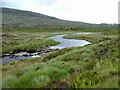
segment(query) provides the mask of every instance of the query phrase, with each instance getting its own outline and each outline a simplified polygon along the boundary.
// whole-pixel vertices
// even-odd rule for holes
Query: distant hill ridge
[[[101,26],[100,25],[88,24],[89,23],[79,22],[71,21],[63,20],[50,16],[45,15],[38,13],[27,11],[14,9],[8,8],[2,8],[2,23],[3,29],[9,29],[7,28],[12,29],[32,29],[30,28],[35,29],[59,29],[64,30],[62,29],[67,30],[76,30],[83,29],[81,30],[88,29],[99,29],[97,28]]]
[[[56,19],[58,18],[52,17],[38,13],[27,11],[14,9],[6,8],[2,8],[2,12],[4,15],[4,13],[13,15],[24,16],[29,16],[33,17],[46,18]]]

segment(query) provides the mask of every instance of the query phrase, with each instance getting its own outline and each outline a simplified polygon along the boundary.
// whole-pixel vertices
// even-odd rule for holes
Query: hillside
[[[97,29],[101,29],[101,26],[101,25],[97,25],[91,24],[80,22],[71,21],[63,20],[53,17],[37,13],[33,12],[20,10],[7,8],[2,8],[2,19],[3,19],[2,21],[3,29],[17,29],[15,28],[20,29],[31,29],[29,28],[36,29],[58,29],[63,30],[61,29],[72,30],[77,30],[81,29],[79,30]],[[102,25],[102,28],[103,26],[105,30],[106,27],[106,29],[110,28],[109,29],[113,28],[112,29],[116,28],[116,25],[109,25],[109,28],[108,25]]]
[[[48,27],[57,27],[55,28],[62,26],[72,26],[70,25],[76,26],[80,24],[84,24],[81,22],[73,22],[61,20],[54,17],[52,17],[45,15],[32,12],[19,10],[15,9],[4,8],[2,9],[3,17],[3,25],[6,27],[16,27],[14,26],[21,27],[41,27],[39,28]]]
[[[32,12],[13,9],[5,8],[2,9],[3,15],[3,22],[2,41],[1,39],[2,44],[2,48],[0,51],[1,60],[0,65],[1,69],[0,70],[0,74],[2,78],[0,85],[3,89],[10,88],[52,88],[62,88],[84,88],[110,88],[114,88],[117,90],[120,86],[118,82],[119,78],[118,76],[119,62],[119,56],[118,48],[119,42],[117,25],[113,24],[92,24],[80,22],[75,22],[71,21],[61,20],[57,18],[44,15]],[[79,43],[68,42],[66,40],[73,41],[80,40],[82,44],[84,40],[89,41],[91,43],[84,46],[74,47],[67,47],[63,49],[54,49],[48,48],[55,45],[64,44],[63,47],[68,45],[67,44],[72,44],[75,45]],[[64,35],[63,43],[48,37],[56,37],[56,35]],[[84,32],[90,33],[86,35]],[[6,61],[10,62],[5,64]],[[65,45],[64,42],[67,42]],[[33,57],[35,58],[28,58]],[[60,39],[62,38],[57,38]]]

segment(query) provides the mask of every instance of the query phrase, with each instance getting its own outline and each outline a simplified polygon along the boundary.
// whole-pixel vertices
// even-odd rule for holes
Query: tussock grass
[[[2,70],[3,68],[3,88],[42,88],[40,87],[49,88],[63,87],[78,88],[118,88],[118,64],[119,60],[118,55],[118,41],[117,36],[113,38],[114,37],[108,37],[111,39],[105,39],[103,38],[107,37],[102,34],[101,35],[96,35],[96,37],[93,35],[83,36],[85,37],[89,40],[94,42],[94,40],[89,39],[89,37],[96,38],[98,36],[97,43],[96,43],[82,47],[78,47],[62,49],[63,50],[56,51],[47,55],[46,56],[34,59],[21,61],[17,62],[12,65],[9,64],[3,65]],[[70,38],[74,36],[69,36]],[[80,37],[80,35],[77,36]]]
[[[55,45],[60,43],[58,42],[50,39],[46,39],[46,37],[53,36],[54,34],[46,32],[47,33],[43,32],[42,33],[38,32],[40,33],[36,32],[37,33],[29,32],[30,33],[23,32],[25,33],[21,32],[15,31],[17,32],[11,33],[13,32],[2,32],[4,33],[3,36],[3,43],[2,48],[3,46],[2,50],[3,48],[2,52],[4,53],[12,51],[24,51],[28,50],[30,51],[34,51],[39,47],[45,45],[51,45],[49,46]]]

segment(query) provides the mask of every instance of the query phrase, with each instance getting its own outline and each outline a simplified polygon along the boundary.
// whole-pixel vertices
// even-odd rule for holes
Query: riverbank
[[[51,52],[61,49],[71,47],[81,47],[88,44],[92,44],[89,42],[84,40],[70,39],[64,39],[63,36],[72,35],[87,34],[95,34],[93,33],[72,33],[70,34],[58,35],[51,37],[48,38],[51,39],[55,41],[60,43],[60,44],[52,46],[45,46],[47,45],[41,46],[35,50],[34,51],[27,48],[26,51],[22,52],[19,52],[19,50],[14,51],[10,51],[9,53],[2,54],[2,63],[0,63],[1,64],[5,64],[11,62],[20,60],[29,59],[42,56],[50,52]],[[59,33],[55,33],[53,34],[57,34]]]
[[[43,56],[46,54],[50,53],[54,51],[58,50],[60,49],[50,49],[50,47],[48,46],[44,46],[46,45],[42,46],[36,49],[36,51],[34,52],[29,51],[25,52],[15,52],[11,51],[10,53],[3,54],[1,58],[2,58],[2,63],[0,61],[0,64],[6,64],[12,62],[20,60],[29,59],[30,59]]]
[[[60,44],[49,47],[52,49],[60,49],[72,47],[81,47],[86,45],[91,44],[91,43],[85,40],[69,39],[62,38],[65,36],[69,35],[73,35],[72,32],[71,34],[57,35],[53,37],[49,37],[49,38],[54,40],[60,42]],[[87,34],[89,33],[85,33],[83,34]],[[76,34],[77,34],[77,33],[76,32]],[[81,32],[81,34],[82,34],[82,33]]]
[[[1,49],[2,54],[8,53],[12,51],[15,52],[25,52],[23,51],[28,52],[28,51],[31,52],[35,52],[35,50],[41,46],[45,45],[50,46],[56,45],[60,43],[51,39],[48,39],[48,37],[51,37],[57,35],[69,33],[73,33],[82,32],[80,31],[61,31],[63,32],[59,31],[43,31],[45,30],[41,31],[28,31],[24,30],[18,31],[17,30],[13,31],[6,31],[8,30],[2,32],[2,51]],[[84,32],[86,31],[81,31]],[[92,30],[91,32],[93,32]]]
[[[43,45],[50,46],[54,45],[59,44],[59,42],[46,38],[48,37],[56,35],[57,34],[46,32],[38,32],[40,33],[36,32],[27,32],[17,31],[13,32],[7,31],[2,33],[3,36],[2,40],[3,38],[3,46],[2,50],[3,54],[6,53],[8,53],[12,51],[13,52],[24,52],[22,51],[27,52],[35,52],[37,48],[41,47],[39,46],[45,46]]]
[[[3,74],[3,88],[42,88],[40,87],[47,88],[55,88],[59,87],[59,88],[63,87],[76,88],[118,88],[118,44],[117,33],[116,35],[108,34],[110,35],[109,39],[103,39],[106,37],[104,33],[99,35],[93,36],[96,34],[94,34],[90,36],[97,39],[97,36],[100,37],[95,41],[98,42],[91,45],[88,45],[81,47],[67,48],[59,50],[44,56],[28,60],[20,61],[14,63],[10,63],[5,65],[4,64],[2,68]],[[86,37],[89,41],[94,42],[94,40],[87,37],[90,35],[86,35],[83,37]],[[77,38],[81,36],[79,34]],[[73,36],[69,37],[70,38]]]

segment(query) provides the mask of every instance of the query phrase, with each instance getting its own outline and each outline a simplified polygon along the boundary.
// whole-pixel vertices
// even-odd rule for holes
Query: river
[[[50,49],[61,49],[71,47],[77,47],[84,46],[90,44],[91,44],[91,43],[85,40],[70,39],[65,39],[62,37],[67,35],[69,34],[65,34],[63,35],[58,35],[51,37],[48,38],[50,39],[54,39],[52,40],[58,41],[61,43],[59,44],[54,46],[50,46]],[[11,58],[8,56],[0,58],[0,64],[4,64],[15,61],[27,59],[31,59],[36,57],[40,57],[40,56],[34,53],[33,54],[35,55],[31,56],[26,56],[28,57],[22,56],[23,53],[24,54],[28,52],[21,52],[19,53],[16,54],[18,55],[22,55],[21,56],[22,57]],[[92,33],[73,33],[76,34],[94,34]],[[68,35],[72,35],[74,34],[70,34]]]
[[[63,35],[57,35],[53,37],[50,37],[50,39],[52,39],[56,41],[59,41],[60,43],[60,44],[53,46],[49,47],[52,49],[61,49],[71,47],[76,47],[83,46],[88,44],[92,44],[91,43],[85,40],[69,39],[65,39],[61,37],[63,37],[67,35],[67,34]]]

